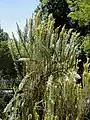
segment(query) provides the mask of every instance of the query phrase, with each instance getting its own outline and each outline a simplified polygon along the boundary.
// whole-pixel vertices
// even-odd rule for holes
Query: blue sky
[[[39,0],[0,0],[0,22],[1,26],[4,30],[5,31],[9,33],[10,37],[12,36],[12,30],[17,37],[16,26],[16,22],[18,23],[21,29],[23,29],[23,28],[25,24],[25,19],[27,18],[29,19],[32,15],[33,12],[39,3]]]

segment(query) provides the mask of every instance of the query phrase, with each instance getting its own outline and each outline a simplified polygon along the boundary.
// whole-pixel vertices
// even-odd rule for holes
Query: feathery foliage
[[[17,89],[13,98],[7,106],[4,111],[5,114],[4,119],[7,120],[12,120],[10,119],[19,120],[56,120],[83,120],[83,117],[85,113],[86,100],[85,99],[89,93],[89,89],[85,89],[90,87],[88,83],[89,77],[90,76],[87,72],[87,77],[84,78],[85,74],[83,77],[85,81],[83,82],[85,83],[87,78],[87,84],[85,84],[84,90],[79,87],[73,82],[75,78],[74,74],[75,66],[75,59],[77,51],[78,45],[78,35],[80,34],[77,34],[70,29],[69,31],[66,31],[64,26],[58,37],[58,29],[60,28],[53,29],[54,27],[54,21],[51,14],[50,16],[49,14],[48,21],[42,22],[40,20],[40,13],[39,13],[32,19],[30,19],[30,21],[28,25],[28,30],[26,26],[24,31],[23,33],[20,29],[18,25],[17,26],[19,36],[20,40],[18,42],[16,39],[13,34],[14,40],[15,41],[10,41],[10,49],[16,65],[18,61],[19,62],[22,62],[23,66],[23,78]],[[87,63],[85,67],[87,68]]]

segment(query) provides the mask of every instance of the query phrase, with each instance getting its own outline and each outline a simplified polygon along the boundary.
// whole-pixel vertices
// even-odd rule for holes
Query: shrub
[[[24,32],[21,31],[18,25],[17,24],[18,30],[18,32],[20,40],[18,42],[15,38],[13,34],[14,40],[15,41],[11,41],[9,46],[14,60],[17,65],[18,60],[19,61],[23,62],[23,78],[17,89],[13,98],[4,110],[5,115],[4,118],[6,120],[6,119],[11,120],[9,119],[22,120],[43,120],[41,119],[48,120],[82,120],[84,119],[86,104],[86,98],[88,97],[90,89],[89,82],[90,76],[87,70],[87,66],[88,64],[85,65],[85,69],[83,77],[84,83],[84,87],[82,90],[81,86],[77,86],[74,82],[75,78],[74,73],[75,69],[75,58],[77,54],[78,42],[78,35],[80,34],[73,33],[71,29],[67,32],[63,26],[62,30],[58,37],[58,28],[54,30],[54,19],[53,21],[51,14],[48,18],[48,21],[41,22],[40,19],[40,13],[37,13],[36,17],[34,19],[30,19],[30,23],[26,25]]]

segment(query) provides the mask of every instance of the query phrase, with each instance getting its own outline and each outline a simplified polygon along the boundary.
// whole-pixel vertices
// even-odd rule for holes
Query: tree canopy
[[[47,19],[48,15],[51,13],[52,13],[55,20],[55,28],[59,26],[61,26],[62,27],[65,23],[68,29],[71,28],[73,28],[75,31],[80,32],[82,36],[84,36],[89,33],[90,33],[90,1],[88,0],[40,0],[40,3],[36,10],[36,11],[40,10],[41,12],[41,19],[43,20]]]
[[[0,27],[0,41],[7,41],[9,38],[9,36],[7,32],[3,32],[5,31]]]
[[[90,22],[90,0],[67,0],[69,7],[73,8],[75,10],[68,15],[74,20],[78,20],[80,26],[83,25],[88,25]]]
[[[36,11],[40,10],[41,11],[42,21],[44,18],[44,20],[48,18],[48,15],[52,13],[55,20],[55,27],[57,27],[61,25],[63,26],[66,22],[67,18],[67,15],[69,11],[67,2],[64,0],[40,0],[40,3],[36,10]]]

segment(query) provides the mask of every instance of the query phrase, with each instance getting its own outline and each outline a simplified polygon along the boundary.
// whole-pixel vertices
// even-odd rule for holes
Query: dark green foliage
[[[11,84],[11,80],[10,82],[11,79],[16,77],[16,74],[13,61],[12,58],[8,45],[9,37],[8,33],[4,32],[4,31],[0,26],[0,67],[1,75],[0,73],[1,78],[7,79],[8,80],[7,84]]]
[[[11,55],[8,45],[8,41],[1,41],[0,44],[0,71],[2,71],[1,77],[6,78],[4,79],[8,79],[8,83],[11,78],[15,78],[16,77],[16,73],[14,67],[14,65]]]
[[[0,41],[6,41],[10,38],[9,37],[8,33],[4,32],[2,28],[0,26]]]
[[[45,19],[43,20],[47,19],[48,15],[52,13],[55,20],[55,28],[61,25],[62,26],[66,23],[67,19],[67,15],[69,11],[67,2],[64,0],[40,0],[40,4],[36,10],[36,11],[40,10],[42,14],[42,20]]]
[[[8,45],[8,41],[0,41],[0,117],[2,112],[3,112],[3,110],[5,107],[9,102],[13,95],[11,95],[7,93],[3,93],[3,90],[1,92],[1,89],[6,89],[9,88],[13,87],[16,77],[16,72],[14,66],[14,65],[10,51]]]

